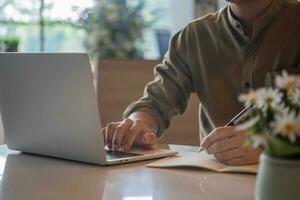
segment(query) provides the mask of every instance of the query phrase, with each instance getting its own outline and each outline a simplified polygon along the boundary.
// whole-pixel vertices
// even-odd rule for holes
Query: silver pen
[[[234,117],[223,127],[234,126],[238,124],[244,120],[256,109],[256,105],[252,104],[251,104],[246,107]],[[203,150],[204,150],[202,146],[198,149],[197,153],[198,152],[199,153]]]

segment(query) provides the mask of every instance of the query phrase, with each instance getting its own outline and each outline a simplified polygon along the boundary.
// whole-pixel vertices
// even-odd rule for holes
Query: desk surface
[[[151,161],[133,163],[109,167],[104,167],[74,162],[36,156],[14,152],[10,152],[5,146],[0,146],[0,176],[1,180],[0,195],[0,200],[42,200],[60,200],[64,199],[77,200],[91,200],[95,199],[120,200],[175,200],[179,199],[194,200],[223,200],[227,199],[234,200],[249,200],[254,198],[254,194],[255,176],[244,174],[225,174],[212,172],[196,169],[162,169],[146,168],[145,165]],[[179,146],[169,145],[170,148],[180,151],[195,151],[196,147]]]

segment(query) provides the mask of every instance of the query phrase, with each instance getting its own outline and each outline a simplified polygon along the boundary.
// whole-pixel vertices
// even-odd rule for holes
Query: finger
[[[142,134],[144,130],[143,124],[140,120],[136,120],[138,121],[135,121],[128,131],[128,132],[125,137],[123,143],[124,141],[124,149],[125,151],[129,151],[129,149],[130,149],[137,138],[138,136]]]
[[[112,143],[113,137],[115,130],[115,129],[118,124],[119,123],[113,122],[109,124],[108,124],[106,128],[107,128],[106,135],[107,145],[109,149],[112,149]]]
[[[144,145],[151,148],[155,148],[157,144],[157,138],[155,134],[155,132],[154,134],[151,130],[151,132],[146,132],[143,136],[143,141]]]
[[[105,127],[106,128],[102,128],[101,131],[103,138],[103,140],[106,147],[107,142],[106,141],[106,134],[107,128]]]
[[[229,137],[231,137],[239,133],[239,132],[236,131],[234,127],[220,127],[222,128],[217,128],[207,136],[206,136],[201,144],[201,146],[205,149],[213,143],[217,141],[218,140],[223,139]]]
[[[233,149],[219,153],[214,154],[214,157],[218,160],[222,162],[225,162],[230,159],[237,158],[245,156],[245,153],[243,148],[236,148],[234,149]]]
[[[131,119],[124,119],[115,129],[114,134],[112,142],[113,146],[112,146],[115,151],[119,150],[123,143],[123,139],[126,132],[128,132],[129,128],[132,126],[133,122]]]
[[[133,145],[145,147],[150,148],[156,148],[157,143],[157,139],[156,134],[151,131],[147,131],[149,132],[144,132],[144,133],[138,136]]]
[[[221,152],[236,148],[237,148],[243,145],[244,139],[244,138],[243,134],[238,134],[232,137],[229,137],[222,139],[219,140],[210,145],[206,150],[208,154],[212,154],[221,153]]]

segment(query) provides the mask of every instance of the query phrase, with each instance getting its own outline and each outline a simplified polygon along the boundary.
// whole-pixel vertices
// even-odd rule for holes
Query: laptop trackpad
[[[133,157],[142,156],[142,154],[131,153],[118,151],[106,150],[106,156],[107,160],[111,160],[123,158]]]

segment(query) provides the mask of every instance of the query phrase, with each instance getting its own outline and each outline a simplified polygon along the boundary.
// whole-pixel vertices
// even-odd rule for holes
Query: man
[[[201,103],[200,116],[200,130],[203,137],[201,145],[208,153],[213,155],[220,161],[229,165],[243,165],[257,163],[260,151],[242,145],[245,137],[245,133],[235,131],[235,127],[222,127],[243,108],[237,101],[238,94],[247,92],[252,88],[262,87],[267,81],[271,82],[276,72],[280,72],[284,69],[291,73],[300,73],[300,3],[295,0],[230,0],[229,6],[216,12],[192,22],[172,38],[169,50],[162,63],[155,68],[155,79],[146,86],[144,96],[138,101],[130,105],[125,112],[123,121],[110,123],[102,131],[108,147],[117,150],[122,147],[127,151],[133,146],[152,147],[156,145],[157,139],[170,124],[170,120],[174,115],[183,113],[186,108],[189,97],[192,92],[196,92]]]

